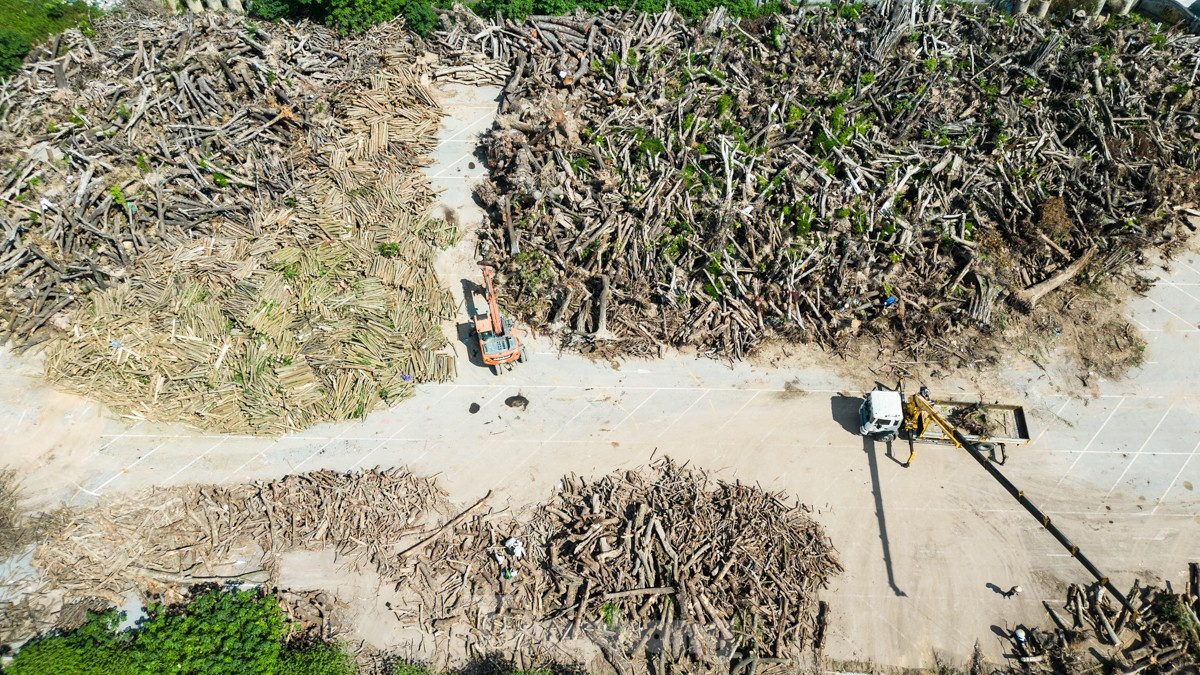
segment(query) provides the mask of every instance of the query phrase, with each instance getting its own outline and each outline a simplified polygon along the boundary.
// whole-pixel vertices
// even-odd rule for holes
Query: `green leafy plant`
[[[359,671],[351,656],[335,644],[317,643],[303,643],[286,647],[280,654],[276,675],[353,675]]]
[[[121,186],[115,184],[109,187],[109,193],[113,202],[119,206],[125,207],[127,203],[125,195],[123,193]]]
[[[0,28],[0,77],[6,77],[20,68],[23,60],[31,48],[29,40],[23,35],[9,28]]]
[[[180,664],[187,664],[190,672],[206,675],[217,675],[241,673],[269,673],[273,671],[281,650],[281,639],[286,631],[284,619],[274,597],[244,590],[232,591],[214,589],[197,596],[182,609],[153,605],[147,606],[148,619],[137,634],[134,643],[140,667],[149,672],[165,672],[178,669]]]
[[[5,672],[9,675],[152,675],[168,672],[179,672],[197,675],[232,675],[277,673],[281,675],[352,675],[357,672],[352,659],[335,645],[307,642],[284,645],[287,629],[284,614],[274,597],[257,591],[206,586],[194,588],[190,603],[173,606],[151,605],[146,608],[147,616],[138,626],[126,631],[116,630],[123,615],[115,611],[91,613],[83,626],[72,632],[52,631],[22,646]]]

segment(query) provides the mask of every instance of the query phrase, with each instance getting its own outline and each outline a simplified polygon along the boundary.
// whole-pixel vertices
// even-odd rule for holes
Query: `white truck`
[[[1025,414],[1022,406],[951,400],[941,401],[932,400],[927,389],[923,386],[919,393],[906,399],[902,388],[892,389],[878,388],[866,394],[859,410],[860,433],[881,442],[891,442],[899,436],[911,442],[919,441],[960,445],[955,439],[954,430],[973,443],[984,446],[985,451],[1010,444],[1026,444],[1030,439]]]

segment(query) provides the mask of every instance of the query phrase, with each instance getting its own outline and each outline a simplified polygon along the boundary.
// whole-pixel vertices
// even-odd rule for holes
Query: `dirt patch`
[[[1118,290],[1110,285],[1090,285],[1071,289],[1049,297],[1028,316],[1014,315],[1011,323],[999,337],[1001,341],[1049,372],[1072,378],[1074,382],[1060,382],[1060,386],[1076,386],[1080,381],[1092,390],[1097,384],[1097,378],[1116,379],[1144,362],[1146,343],[1140,333],[1123,315],[1131,291]]]

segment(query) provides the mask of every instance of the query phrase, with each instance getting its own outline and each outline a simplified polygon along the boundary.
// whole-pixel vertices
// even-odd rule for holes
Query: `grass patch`
[[[87,28],[91,21],[103,12],[81,0],[74,0],[70,2],[35,0],[0,0],[0,77],[6,77],[19,68],[21,61],[32,45],[38,44],[52,35],[81,24]]]

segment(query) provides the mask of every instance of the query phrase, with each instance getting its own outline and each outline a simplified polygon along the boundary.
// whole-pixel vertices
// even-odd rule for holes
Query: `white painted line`
[[[1125,397],[1121,397],[1121,399],[1096,431],[1092,438],[1075,459],[1061,479],[1056,483],[1056,487],[1060,486],[1070,474],[1077,464],[1106,426],[1119,409],[1125,400]]]
[[[1190,330],[1197,331],[1196,324],[1187,320],[1152,298],[1148,296],[1145,298],[1188,326]]]
[[[481,405],[481,410],[485,409],[500,396],[506,391],[507,391],[507,387],[503,386],[499,386],[499,391],[482,406]]]
[[[1200,448],[1200,440],[1196,445],[1167,488],[1157,501],[1155,507],[1151,510],[1150,515],[1154,515],[1162,504],[1167,496],[1174,487],[1175,483],[1179,480],[1187,466]]]
[[[1143,443],[1134,454],[1134,455],[1126,465],[1124,470],[1113,485],[1107,495],[1111,495],[1140,455],[1156,433],[1172,410],[1176,402],[1172,401],[1171,405]]]
[[[121,471],[115,474],[107,480],[93,488],[94,491],[90,490],[83,490],[83,491],[98,497],[102,490],[108,485],[119,477],[127,472],[143,460],[165,445],[165,441],[156,446],[151,450],[140,457]]]
[[[322,452],[328,446],[341,437],[341,433],[328,440],[319,448],[299,463],[290,468],[294,471]]]
[[[591,403],[589,400],[577,413],[564,424],[560,426],[557,431],[544,441],[538,441],[541,443],[553,442],[554,437],[571,426],[572,423],[590,407]]]
[[[460,139],[460,137],[481,122],[485,121],[490,117],[494,116],[495,112],[486,112],[463,127],[457,132],[451,136],[438,142],[435,147],[440,147],[445,144],[451,142],[475,142],[475,139]]]
[[[389,437],[382,441],[350,467],[348,471],[352,471],[359,467],[369,457],[375,452],[393,440],[399,433],[412,424],[411,420],[410,422],[402,426],[398,429]]]
[[[673,418],[669,424],[665,426],[658,436],[659,439],[666,434],[673,427],[676,422],[690,411],[690,410],[709,394],[708,390],[704,390],[698,398],[684,410]]]
[[[228,482],[250,464],[266,454],[270,450],[287,438],[286,434],[276,439],[269,445],[251,458],[247,460],[236,469],[227,474],[220,482],[222,484]]]
[[[138,422],[131,426],[123,432],[112,437],[111,440],[93,451],[92,456],[96,456],[102,451],[106,449],[122,437],[129,436],[131,432],[142,424],[145,420],[139,420]],[[104,438],[103,434],[100,438]]]
[[[609,432],[615,431],[618,428],[634,414],[652,398],[659,392],[656,389],[632,410],[619,422],[614,426],[609,429]]]
[[[1062,413],[1070,402],[1072,400],[1068,397],[1064,402],[1062,406],[1054,413],[1056,417],[1060,417]],[[1048,427],[1044,427],[1037,437],[1033,439],[1032,443],[1036,444],[1048,430]]]
[[[1195,301],[1200,302],[1200,298],[1187,291],[1180,285],[1172,285],[1171,287],[1186,295],[1190,298]]]
[[[726,419],[724,423],[716,431],[721,431],[747,407],[761,392],[761,390],[756,390],[752,396],[732,415]]]
[[[207,449],[200,455],[194,458],[166,479],[161,482],[163,483],[168,483],[176,477],[212,451],[224,443],[228,439],[222,439]]]

